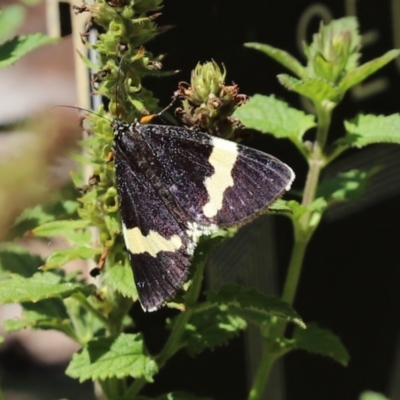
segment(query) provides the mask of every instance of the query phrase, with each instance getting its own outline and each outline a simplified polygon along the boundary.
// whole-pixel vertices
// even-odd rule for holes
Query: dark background
[[[306,322],[315,321],[334,332],[341,338],[351,355],[350,365],[345,368],[329,359],[303,352],[291,353],[285,360],[287,400],[317,399],[355,400],[366,388],[387,394],[400,322],[399,228],[400,216],[398,209],[399,196],[392,196],[363,210],[353,213],[342,219],[323,222],[312,240],[307,255],[295,307]],[[167,0],[158,23],[171,24],[177,27],[148,44],[148,48],[155,53],[168,53],[163,66],[167,69],[181,69],[180,75],[148,83],[163,104],[167,104],[178,80],[190,80],[190,72],[197,63],[213,59],[219,63],[224,63],[228,71],[227,81],[239,84],[242,92],[251,95],[255,93],[274,94],[298,108],[302,107],[298,96],[288,92],[277,82],[276,75],[285,71],[281,66],[260,53],[243,47],[244,42],[260,42],[284,49],[304,61],[298,46],[297,30],[300,19],[308,11],[315,10],[315,3],[308,1],[235,1],[224,0],[182,1]],[[243,342],[237,339],[227,348],[203,355],[194,362],[182,355],[161,375],[163,389],[185,388],[221,399],[245,399],[244,359],[242,354]],[[343,119],[350,119],[358,113],[390,114],[399,111],[399,67],[393,62],[367,81],[383,78],[389,83],[387,88],[366,98],[356,98],[350,94],[334,113],[334,121],[330,138],[343,134]],[[371,0],[356,3],[361,33],[375,32],[376,40],[362,49],[362,63],[380,55],[396,46],[392,24],[399,24],[400,15],[393,16],[389,1],[381,2]],[[303,188],[306,164],[288,142],[264,138],[254,142],[292,166],[297,175],[295,188]],[[283,280],[290,252],[291,227],[281,217],[278,222],[277,238],[280,275]],[[317,3],[326,7],[332,18],[339,18],[346,15],[346,3],[334,0]],[[307,26],[307,42],[318,28],[320,16],[310,17]]]

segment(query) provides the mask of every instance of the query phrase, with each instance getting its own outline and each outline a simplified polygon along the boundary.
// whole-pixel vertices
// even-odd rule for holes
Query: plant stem
[[[310,223],[313,213],[310,209],[302,215],[298,221],[293,221],[294,225],[294,243],[288,270],[283,290],[282,299],[289,304],[293,304],[296,294],[299,282],[304,259],[308,244],[316,226]],[[325,105],[320,105],[316,106],[318,124],[316,138],[311,156],[309,160],[309,169],[303,194],[302,205],[306,207],[311,205],[315,199],[320,174],[322,169],[326,163],[326,159],[323,152],[326,142],[331,119],[332,110],[329,104]],[[260,363],[249,394],[248,400],[259,400],[263,393],[275,360],[283,354],[276,345],[278,339],[283,336],[287,325],[287,320],[278,319],[272,326],[268,340],[264,341],[264,356]]]
[[[331,120],[331,109],[320,105],[316,107],[318,124],[317,128],[316,141],[314,142],[313,151],[309,163],[309,169],[303,194],[302,205],[307,206],[311,204],[315,198],[319,177],[321,171],[325,164],[325,158],[323,151],[326,144],[327,136]],[[307,229],[309,220],[310,213],[306,213],[307,216],[303,222],[303,228]]]
[[[124,391],[124,381],[120,379],[115,378],[111,378],[103,381],[100,381],[101,393],[96,394],[98,399],[101,395],[100,399],[110,399],[108,400],[119,398],[123,395]]]
[[[282,299],[284,301],[291,305],[293,304],[299,281],[305,254],[308,242],[295,238],[294,246],[293,249],[286,278],[283,290]]]
[[[248,400],[256,400],[260,399],[264,391],[266,383],[266,377],[268,378],[269,375],[276,358],[277,357],[272,357],[268,351],[268,346],[264,345],[263,355],[262,360],[257,370],[256,375],[254,379],[252,387],[249,393]]]

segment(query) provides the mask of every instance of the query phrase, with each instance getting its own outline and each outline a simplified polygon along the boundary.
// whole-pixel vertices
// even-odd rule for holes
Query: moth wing
[[[214,225],[220,227],[225,227],[244,223],[263,211],[289,188],[294,178],[294,174],[290,167],[272,156],[245,146],[200,132],[177,127],[160,127],[156,125],[141,125],[140,129],[147,145],[153,154],[156,161],[154,165],[154,171],[180,207],[186,214],[188,219],[202,226]]]
[[[187,252],[188,247],[193,247],[192,241],[185,231],[186,225],[176,218],[147,178],[135,163],[117,153],[115,155],[116,179],[123,232],[141,304],[144,310],[149,311],[155,310],[161,306],[168,300],[174,297],[177,291],[181,288],[187,277],[191,254]]]

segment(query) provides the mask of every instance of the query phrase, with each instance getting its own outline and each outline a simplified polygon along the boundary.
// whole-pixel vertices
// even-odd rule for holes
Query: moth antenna
[[[88,113],[92,114],[105,119],[108,121],[110,121],[110,119],[102,115],[91,110],[85,109],[77,106],[65,105],[55,105],[57,106],[53,106],[52,109],[55,108],[61,107],[66,108],[73,109]]]
[[[139,122],[142,124],[150,123],[151,121],[152,120],[157,117],[161,117],[162,115],[163,114],[174,105],[177,100],[178,96],[174,95],[170,103],[160,111],[158,113],[152,114],[145,116],[141,117]]]

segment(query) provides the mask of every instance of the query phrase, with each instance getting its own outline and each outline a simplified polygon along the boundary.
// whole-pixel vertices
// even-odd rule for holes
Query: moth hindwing
[[[174,297],[187,278],[190,262],[199,237],[214,232],[220,228],[243,224],[253,219],[290,188],[294,175],[291,168],[274,157],[250,148],[200,132],[178,127],[135,123],[130,125],[114,119],[114,144],[113,148],[116,172],[116,181],[123,233],[141,305],[146,312],[155,310]]]

